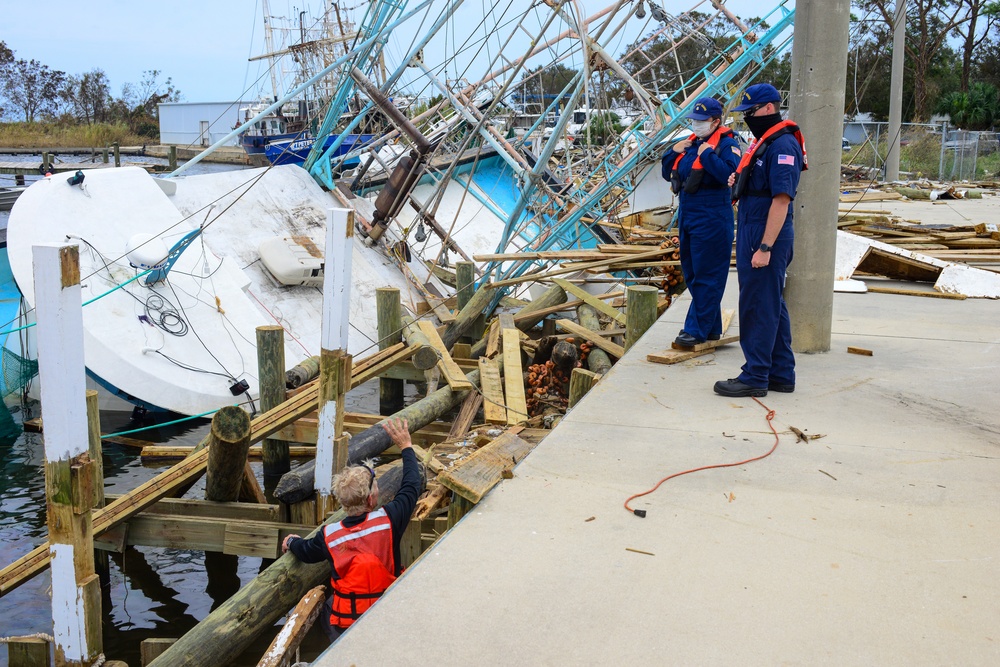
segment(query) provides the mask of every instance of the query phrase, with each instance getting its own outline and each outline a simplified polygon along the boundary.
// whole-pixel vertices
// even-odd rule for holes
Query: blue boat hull
[[[284,164],[292,164],[303,165],[316,140],[311,138],[294,141],[272,141],[265,147],[265,154],[270,163],[277,165]],[[358,147],[373,140],[376,135],[364,134],[348,134],[333,156],[333,157],[344,155]],[[336,140],[339,135],[329,135],[324,142],[324,150],[328,149]],[[347,162],[344,166],[351,166],[360,162],[355,158]]]
[[[252,135],[245,133],[240,136],[240,144],[248,155],[259,154],[264,154],[268,143],[274,141],[279,141],[294,140],[300,133],[289,133],[274,135]]]

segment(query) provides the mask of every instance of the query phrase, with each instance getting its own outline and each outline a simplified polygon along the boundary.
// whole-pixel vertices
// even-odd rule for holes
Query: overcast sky
[[[245,89],[255,90],[253,83],[264,71],[260,61],[248,64],[248,57],[264,52],[260,0],[167,0],[163,2],[96,0],[87,3],[65,0],[44,0],[33,2],[6,0],[0,15],[0,37],[20,58],[35,59],[52,68],[76,75],[99,67],[106,72],[116,95],[124,82],[139,82],[144,70],[159,69],[174,82],[186,101],[231,101],[239,98]],[[452,27],[452,44],[474,25],[487,9],[505,6],[506,0],[466,0]],[[270,0],[271,15],[297,17],[300,9],[309,9],[318,16],[323,3],[318,0]],[[776,5],[777,1],[729,0],[726,6],[743,17],[759,14]],[[417,25],[408,31],[400,29],[388,46],[389,55],[405,53]],[[675,14],[693,6],[698,0],[659,0],[662,7]],[[623,46],[643,32],[643,24],[633,19],[625,37],[611,46]],[[588,15],[606,7],[607,0],[578,0]],[[523,11],[533,4],[530,0],[511,0],[513,11]],[[341,7],[363,5],[364,0],[340,0]],[[432,20],[446,4],[444,0],[435,0]],[[419,5],[418,0],[409,0],[409,8]],[[698,9],[711,8],[707,1]],[[428,62],[436,55],[428,52]]]

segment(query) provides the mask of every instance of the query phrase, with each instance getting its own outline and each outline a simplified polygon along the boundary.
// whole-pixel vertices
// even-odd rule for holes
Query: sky
[[[45,0],[41,3],[5,1],[0,18],[0,38],[20,58],[37,60],[51,68],[77,75],[99,67],[109,76],[113,93],[117,95],[124,82],[139,83],[145,70],[158,69],[181,91],[185,102],[225,102],[256,97],[254,82],[264,71],[260,62],[248,63],[248,56],[264,53],[261,0],[167,0],[163,2],[97,0],[87,3],[65,0]],[[456,40],[489,9],[503,4],[506,0],[466,0],[450,29]],[[310,9],[317,15],[323,3],[319,0],[270,0],[271,15],[297,17],[300,9]],[[727,7],[740,16],[759,14],[763,6],[770,7],[778,3],[755,0],[728,0]],[[408,31],[402,29],[388,46],[389,53],[404,54],[416,27]],[[699,0],[658,0],[667,12],[678,13],[693,6]],[[577,0],[588,16],[606,6],[611,0]],[[511,0],[513,11],[523,11],[534,3],[529,0]],[[639,35],[642,24],[636,22],[623,45]],[[363,5],[364,0],[341,0],[341,7]],[[432,20],[440,11],[446,0],[435,0]],[[419,0],[409,0],[409,7],[417,6]],[[425,55],[429,61],[436,56],[430,52]],[[711,7],[704,0],[701,9]]]

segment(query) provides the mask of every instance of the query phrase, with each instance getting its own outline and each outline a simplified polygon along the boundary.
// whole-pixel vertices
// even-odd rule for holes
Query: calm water
[[[236,557],[185,550],[129,547],[124,554],[113,554],[110,569],[110,585],[104,589],[104,651],[107,658],[124,660],[134,666],[139,666],[139,644],[143,639],[155,637],[178,638],[222,602],[255,577],[263,566],[260,558]],[[22,421],[39,416],[38,403],[12,407],[10,416],[0,408],[0,566],[5,567],[44,541],[46,536],[43,441],[41,434],[19,432]],[[48,570],[0,599],[0,637],[52,632]],[[106,443],[104,447],[105,485],[106,493],[126,493],[171,465],[143,465],[136,450]],[[150,442],[195,445],[208,433],[208,420],[199,420],[179,425],[158,428],[129,436]],[[348,410],[377,412],[377,381],[373,381],[349,394]],[[107,433],[118,432],[149,424],[131,423],[129,413],[102,413],[102,429]],[[279,626],[267,633],[232,664],[255,665]],[[313,630],[302,648],[302,659],[311,660],[327,646],[321,632]],[[234,169],[229,165],[198,164],[187,173],[195,174]],[[0,156],[0,161],[40,162],[40,156]],[[204,498],[203,480],[184,497]],[[14,176],[0,176],[0,185],[13,185]],[[6,664],[6,650],[0,646],[0,665]],[[260,462],[252,464],[260,481],[262,474]],[[126,158],[122,161],[158,161],[151,158]],[[0,213],[0,227],[6,225],[7,212]]]

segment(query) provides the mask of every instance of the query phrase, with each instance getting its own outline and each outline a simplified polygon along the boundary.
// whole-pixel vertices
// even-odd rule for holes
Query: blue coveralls
[[[704,173],[700,189],[693,193],[680,192],[679,222],[679,249],[682,272],[692,300],[685,319],[683,330],[698,340],[704,340],[721,335],[722,325],[720,305],[727,280],[731,256],[734,232],[733,214],[730,189],[727,184],[729,176],[735,171],[741,157],[739,146],[734,137],[726,136],[719,141],[718,152],[708,149],[702,154],[701,161]],[[686,150],[678,166],[678,174],[683,182],[690,176],[699,146],[704,142],[699,139]],[[671,149],[662,158],[662,175],[668,182],[677,153]]]
[[[795,361],[791,345],[790,319],[783,295],[787,267],[792,261],[794,234],[791,203],[780,232],[772,247],[768,266],[755,270],[751,265],[752,257],[762,241],[773,195],[785,194],[794,199],[803,163],[803,153],[795,135],[785,134],[776,138],[763,154],[754,155],[748,191],[770,192],[770,196],[746,194],[739,201],[737,219],[736,256],[739,285],[739,308],[740,342],[746,360],[738,380],[752,387],[767,388],[770,384],[795,384]]]

